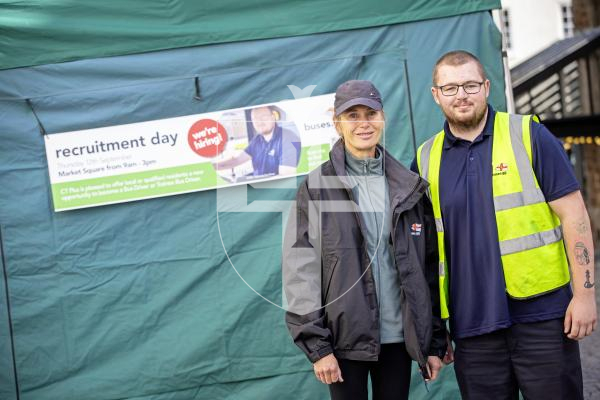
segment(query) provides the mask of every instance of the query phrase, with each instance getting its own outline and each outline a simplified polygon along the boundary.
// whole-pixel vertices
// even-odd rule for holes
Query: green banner
[[[62,211],[79,208],[104,205],[204,190],[211,189],[221,186],[231,186],[231,184],[217,175],[211,163],[199,163],[197,164],[105,177],[58,183],[51,185],[55,211]],[[303,148],[298,166],[298,171],[308,172],[321,164],[328,159],[329,145],[324,144],[316,146],[310,146]]]

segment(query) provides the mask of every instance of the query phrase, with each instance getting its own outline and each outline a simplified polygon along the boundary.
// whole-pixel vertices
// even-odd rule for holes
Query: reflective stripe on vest
[[[530,127],[531,116],[511,115],[497,111],[495,118],[492,151],[492,188],[500,251],[507,292],[511,297],[523,299],[537,296],[561,287],[569,282],[569,272],[559,219],[552,211],[546,201],[540,188],[532,166]],[[434,210],[438,232],[438,240],[443,239],[443,226],[439,198],[439,173],[445,132],[441,131],[418,149],[417,160],[420,173],[430,184],[429,194]],[[449,315],[447,307],[450,298],[445,277],[447,270],[444,264],[443,277],[440,273],[440,291],[442,302],[442,317],[446,319]],[[445,260],[444,242],[438,245],[441,260]]]
[[[433,137],[419,147],[417,154],[417,162],[420,173],[430,184],[427,193],[430,199],[439,199],[439,173],[441,162],[441,155],[444,139],[443,130],[441,133]],[[449,295],[447,273],[447,265],[445,261],[444,236],[444,230],[442,217],[441,213],[440,202],[432,200],[432,204],[434,215],[437,234],[439,261],[439,279],[440,301],[441,317],[445,319],[449,317],[448,307],[449,301]],[[439,153],[440,157],[429,157],[432,153],[437,155]]]

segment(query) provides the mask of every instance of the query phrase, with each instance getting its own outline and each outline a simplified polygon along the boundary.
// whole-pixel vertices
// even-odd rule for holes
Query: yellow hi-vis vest
[[[496,111],[492,148],[492,188],[500,251],[507,293],[513,298],[522,299],[534,297],[554,290],[567,284],[570,278],[559,219],[551,210],[540,188],[532,166],[532,151],[530,130],[531,116],[513,115]],[[420,175],[430,182],[428,194],[432,202],[438,238],[440,303],[442,318],[449,318],[449,295],[444,244],[444,229],[439,196],[439,178],[442,152],[445,134],[443,130],[419,147],[417,154],[417,161]]]

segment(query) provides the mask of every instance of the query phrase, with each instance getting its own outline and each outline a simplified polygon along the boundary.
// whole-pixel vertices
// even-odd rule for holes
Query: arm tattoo
[[[594,287],[595,283],[591,283],[590,280],[590,274],[589,270],[586,270],[585,274],[586,276],[586,280],[584,284],[584,287],[589,289],[590,288]]]
[[[575,252],[575,256],[579,265],[587,265],[590,263],[590,259],[589,252],[585,245],[581,242],[576,242],[574,250]]]
[[[586,221],[579,220],[581,221],[574,222],[574,225],[576,230],[580,235],[584,235],[587,231],[588,230],[587,225],[585,222]]]

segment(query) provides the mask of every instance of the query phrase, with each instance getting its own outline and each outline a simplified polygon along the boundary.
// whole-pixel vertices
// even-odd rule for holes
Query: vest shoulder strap
[[[442,130],[434,135],[425,142],[418,148],[417,155],[417,165],[420,175],[429,181],[429,168],[430,162],[431,150],[436,139],[440,140],[439,137],[442,136],[442,138],[445,134],[444,130]]]

